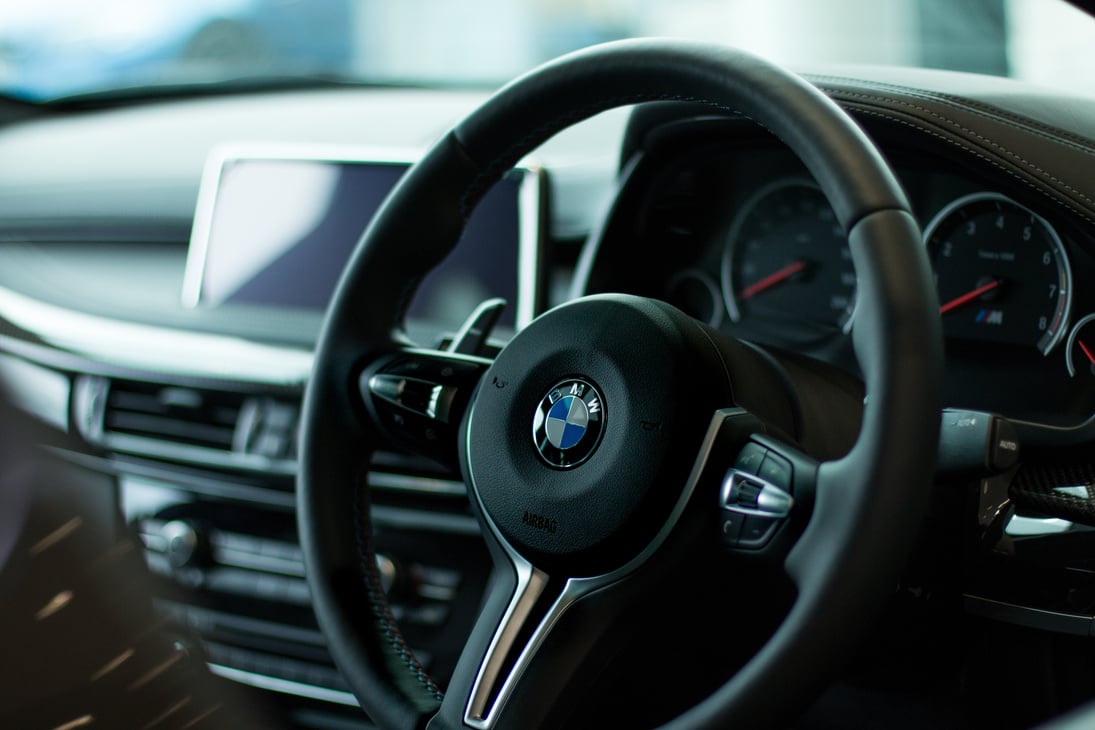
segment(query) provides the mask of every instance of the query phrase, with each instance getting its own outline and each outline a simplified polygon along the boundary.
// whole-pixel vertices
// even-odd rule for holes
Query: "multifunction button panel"
[[[719,496],[722,540],[726,545],[737,548],[759,549],[765,546],[787,518],[794,503],[791,488],[794,474],[792,463],[786,458],[755,442],[749,442],[743,448],[733,466],[724,477]]]

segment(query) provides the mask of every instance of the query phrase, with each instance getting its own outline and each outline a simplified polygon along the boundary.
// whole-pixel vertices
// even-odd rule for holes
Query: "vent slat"
[[[228,428],[167,418],[128,412],[113,411],[106,414],[105,426],[107,431],[119,432],[167,439],[180,442],[225,449],[231,449],[234,432],[232,428]]]
[[[108,400],[108,408],[149,413],[167,413],[168,406],[160,402],[154,395],[138,393],[112,391]]]
[[[181,444],[231,451],[237,421],[246,396],[236,393],[200,390],[129,381],[116,381],[111,383],[103,418],[103,430],[105,434],[113,433],[144,437]]]

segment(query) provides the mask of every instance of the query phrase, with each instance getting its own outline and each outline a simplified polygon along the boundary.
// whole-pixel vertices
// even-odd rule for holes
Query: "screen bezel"
[[[201,177],[182,285],[182,305],[188,308],[234,306],[230,304],[211,305],[203,295],[203,283],[213,221],[218,199],[222,174],[226,166],[242,161],[289,161],[412,166],[423,152],[412,149],[381,149],[366,147],[293,144],[262,144],[234,143],[216,146],[208,155]],[[545,175],[542,166],[531,160],[522,160],[509,174],[519,175],[517,196],[518,244],[515,288],[516,294],[514,321],[518,332],[538,314],[541,295],[539,270],[541,245],[544,233]],[[267,309],[296,309],[291,306],[263,305]]]

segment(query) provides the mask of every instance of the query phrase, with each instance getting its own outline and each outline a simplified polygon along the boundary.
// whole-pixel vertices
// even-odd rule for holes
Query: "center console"
[[[332,660],[315,619],[296,531],[294,490],[300,405],[310,366],[310,344],[340,272],[369,217],[411,162],[344,150],[234,147],[217,150],[203,179],[186,265],[182,306],[206,314],[231,313],[235,322],[246,322],[250,313],[263,313],[266,330],[253,340],[187,333],[188,340],[219,356],[214,364],[196,354],[194,370],[176,361],[155,367],[156,348],[149,340],[140,349],[141,365],[127,364],[124,352],[111,362],[64,362],[70,393],[71,428],[91,447],[85,458],[115,478],[123,520],[141,545],[154,582],[155,603],[178,644],[199,655],[214,674],[280,705],[296,727],[358,728],[371,726]],[[397,622],[418,658],[441,688],[446,685],[479,609],[491,563],[459,476],[426,458],[391,450],[373,453],[368,474],[377,563]],[[443,347],[481,298],[498,296],[511,304],[489,349],[529,321],[539,304],[536,273],[543,193],[540,171],[520,167],[485,196],[452,256],[423,282],[407,314],[406,333],[426,347]],[[269,332],[270,314],[286,313],[283,341]],[[154,331],[176,344],[168,327]]]
[[[173,622],[181,640],[201,652],[214,675],[280,695],[300,726],[341,727],[334,719],[351,722],[360,718],[357,702],[333,664],[314,618],[301,553],[296,538],[292,484],[288,477],[231,474],[146,463],[139,459],[117,460],[123,515],[144,545],[146,561],[155,578],[157,607]],[[476,614],[490,565],[474,519],[469,514],[463,484],[444,477],[375,471],[371,486],[375,503],[371,514],[376,532],[377,560],[395,617],[419,660],[442,686],[447,682]]]

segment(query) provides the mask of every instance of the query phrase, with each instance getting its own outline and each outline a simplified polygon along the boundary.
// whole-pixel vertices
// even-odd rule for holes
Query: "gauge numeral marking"
[[[1071,270],[1067,248],[1050,223],[1022,205],[996,192],[983,192],[960,197],[940,210],[925,229],[925,240],[933,266],[946,338],[972,340],[1008,345],[1032,346],[1047,356],[1067,333],[1071,304]]]

